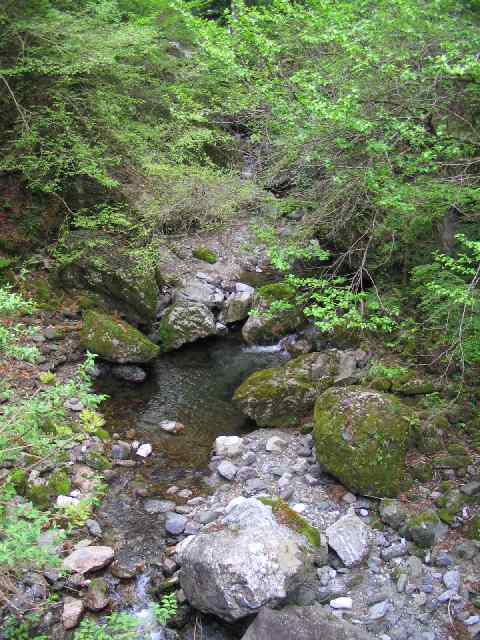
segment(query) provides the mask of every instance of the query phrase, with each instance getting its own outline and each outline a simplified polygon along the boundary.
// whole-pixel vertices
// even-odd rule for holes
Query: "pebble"
[[[368,517],[369,515],[369,511],[366,509],[363,508],[359,509],[359,515],[363,517]]]
[[[368,616],[370,620],[378,620],[384,617],[390,608],[390,603],[386,600],[377,603],[370,607]]]
[[[166,517],[165,526],[166,531],[171,535],[177,536],[184,532],[187,522],[187,518],[183,515],[172,512],[168,512]]]
[[[287,445],[286,441],[281,438],[277,436],[273,436],[267,440],[265,448],[266,448],[266,451],[273,453],[280,453]]]
[[[136,451],[136,455],[141,456],[139,457],[145,458],[151,455],[152,451],[152,445],[147,443],[145,444],[140,445]]]
[[[232,462],[228,461],[222,461],[217,468],[218,474],[225,479],[230,481],[233,480],[237,473],[237,468]]]
[[[69,496],[59,495],[56,499],[56,506],[60,508],[64,508],[78,505],[80,501],[79,500],[78,498]]]
[[[329,605],[334,609],[352,609],[353,605],[353,603],[352,598],[343,596],[330,600]]]

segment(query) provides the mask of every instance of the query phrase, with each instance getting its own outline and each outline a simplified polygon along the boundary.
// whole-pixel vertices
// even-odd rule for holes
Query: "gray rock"
[[[223,306],[224,298],[223,292],[212,284],[199,280],[191,280],[181,289],[175,291],[174,299],[176,303],[182,304],[188,307],[193,303],[201,304],[210,309],[219,308]]]
[[[86,597],[84,602],[86,607],[91,611],[98,612],[104,609],[109,605],[110,601],[108,594],[108,586],[107,581],[101,577],[92,579],[89,584]]]
[[[224,311],[221,319],[227,324],[238,322],[246,319],[251,308],[253,299],[254,289],[248,285],[241,284],[240,288],[237,284],[234,292],[229,295],[225,303]]]
[[[168,533],[175,536],[182,534],[184,532],[187,522],[186,516],[173,512],[169,512],[171,513],[167,513],[165,524],[165,528]]]
[[[388,499],[380,501],[379,512],[382,522],[395,529],[401,528],[405,523],[407,519],[407,514],[401,502],[396,500]]]
[[[300,640],[373,640],[373,636],[361,629],[328,613],[323,607],[316,605],[305,607],[287,607],[280,610],[274,610],[266,607],[262,609],[241,640],[291,640],[296,637]]]
[[[328,544],[337,554],[345,565],[348,567],[354,566],[362,562],[368,554],[369,546],[369,528],[353,513],[351,512],[341,518],[334,524],[327,528],[326,533]]]
[[[245,491],[250,494],[254,495],[253,494],[265,491],[268,487],[265,481],[260,478],[252,478],[254,479],[247,480],[245,484]]]
[[[147,374],[141,367],[133,365],[114,365],[111,369],[113,376],[119,379],[134,383],[140,383],[146,380]]]
[[[460,588],[460,584],[461,580],[460,573],[458,570],[449,570],[444,574],[443,579],[444,584],[447,589],[453,591],[458,592]]]
[[[408,551],[408,546],[405,540],[403,539],[399,542],[393,544],[386,548],[382,548],[380,554],[383,560],[388,561],[395,558],[401,557],[407,555]]]
[[[460,491],[466,495],[469,496],[475,496],[479,494],[480,494],[480,481],[472,481],[460,487]]]
[[[257,477],[257,473],[255,469],[253,467],[249,466],[246,466],[239,468],[236,477],[237,481],[241,482],[245,482],[247,480]]]
[[[171,351],[179,348],[185,344],[216,334],[216,324],[214,316],[206,305],[198,303],[192,303],[188,304],[181,302],[175,304],[168,308],[160,323],[160,332],[164,335],[168,337],[163,341],[162,346],[165,351]]]
[[[267,452],[279,453],[285,448],[287,444],[285,440],[277,436],[273,436],[267,440],[265,447]]]
[[[386,600],[384,600],[375,604],[369,608],[369,612],[368,616],[370,620],[375,621],[381,619],[386,615],[390,608],[390,603]]]
[[[91,536],[97,537],[101,537],[102,535],[102,530],[100,525],[97,521],[92,519],[88,519],[86,522],[86,527]]]
[[[225,479],[230,481],[234,479],[237,473],[237,468],[232,462],[228,461],[222,461],[218,467],[217,466],[217,471],[220,476]]]
[[[405,527],[407,535],[418,545],[425,548],[433,546],[437,542],[444,537],[448,530],[447,526],[441,522],[435,511],[426,511],[421,516],[408,521]]]
[[[115,460],[124,460],[129,458],[131,453],[131,448],[130,443],[119,441],[112,443],[111,452],[111,458]]]
[[[148,514],[166,513],[171,511],[175,509],[176,504],[172,501],[165,500],[147,499],[143,504],[144,509]]]
[[[268,602],[284,602],[312,567],[305,549],[307,545],[305,538],[277,522],[270,508],[253,498],[247,499],[237,498],[227,508],[228,514],[222,521],[224,529],[187,538],[176,547],[181,566],[180,582],[188,600],[193,607],[205,613],[211,613],[227,621],[234,621],[253,614]]]

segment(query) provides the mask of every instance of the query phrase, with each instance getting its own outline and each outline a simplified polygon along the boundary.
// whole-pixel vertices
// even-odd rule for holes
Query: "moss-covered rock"
[[[351,490],[357,493],[381,497],[392,497],[397,495],[401,489],[405,473],[405,459],[409,436],[409,419],[412,412],[393,396],[369,389],[354,387],[330,388],[318,397],[315,404],[314,421],[314,439],[319,463]]]
[[[274,283],[260,287],[254,296],[253,311],[242,329],[242,335],[247,344],[268,344],[276,341],[281,337],[298,329],[307,321],[296,303],[296,293],[294,289],[284,283]],[[280,311],[272,311],[271,306],[276,300],[293,306]]]
[[[299,419],[308,414],[313,407],[316,396],[340,379],[354,374],[356,366],[355,352],[342,352],[331,350],[321,353],[313,353],[300,356],[280,367],[267,369],[253,373],[236,390],[233,397],[234,401],[246,415],[255,420],[259,426],[292,426],[298,423]]]
[[[409,520],[406,524],[404,534],[419,546],[423,548],[427,548],[432,546],[446,534],[447,527],[440,519],[436,511],[428,510]]]
[[[179,348],[185,344],[194,342],[199,339],[217,334],[215,319],[211,311],[206,305],[199,303],[178,302],[168,308],[161,321],[159,327],[159,332],[160,344],[162,351],[168,352]]]
[[[206,247],[204,246],[200,246],[195,248],[192,252],[193,257],[199,260],[206,262],[210,264],[215,264],[218,259],[215,253]]]
[[[26,495],[28,486],[27,477],[27,472],[23,469],[15,469],[8,476],[10,484],[12,485],[17,493],[18,494],[23,496]]]
[[[65,257],[59,272],[59,278],[64,286],[95,292],[108,307],[121,312],[131,321],[147,323],[154,320],[159,289],[155,269],[142,263],[130,247],[121,244],[118,236],[114,237],[96,232],[76,231],[70,234],[65,243]]]
[[[153,343],[139,331],[127,323],[102,313],[94,311],[87,311],[84,315],[81,337],[81,344],[91,352],[97,354],[108,361],[122,364],[127,363],[147,363],[156,357],[160,351],[159,347]]]
[[[69,495],[71,488],[71,482],[69,477],[65,471],[59,470],[51,475],[48,482],[48,487],[51,492],[52,493],[57,496],[60,495]]]
[[[260,502],[271,507],[274,514],[278,522],[301,534],[307,539],[311,546],[317,549],[321,547],[321,540],[320,531],[314,527],[306,520],[289,506],[283,499],[277,498],[260,498]]]
[[[47,509],[49,506],[51,497],[51,493],[49,489],[46,485],[32,485],[27,488],[27,497],[34,505],[40,509]]]

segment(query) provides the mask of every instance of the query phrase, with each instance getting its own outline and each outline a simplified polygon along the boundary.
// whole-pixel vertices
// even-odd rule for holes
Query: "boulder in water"
[[[185,344],[193,342],[201,338],[215,335],[217,332],[215,319],[212,313],[208,307],[201,303],[196,303],[178,302],[168,308],[161,321],[159,327],[160,344],[163,351],[172,351],[179,348]]]

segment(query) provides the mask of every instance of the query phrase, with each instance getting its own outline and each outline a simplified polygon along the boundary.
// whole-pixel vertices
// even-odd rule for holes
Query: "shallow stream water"
[[[104,541],[117,549],[117,557],[145,559],[146,567],[134,585],[127,585],[120,594],[121,604],[136,611],[142,624],[148,617],[149,591],[156,561],[161,558],[166,542],[161,516],[148,514],[143,507],[145,498],[173,499],[165,492],[171,485],[190,489],[195,496],[207,493],[208,465],[214,440],[218,435],[243,434],[255,427],[236,409],[231,400],[235,388],[253,371],[280,364],[286,358],[278,347],[246,347],[238,335],[233,334],[227,337],[201,341],[170,354],[162,355],[152,366],[148,380],[143,385],[130,385],[107,379],[98,383],[98,391],[109,394],[110,399],[103,405],[109,431],[127,439],[127,431],[134,429],[136,440],[153,444],[153,455],[134,468],[120,468],[116,473],[98,515],[104,534]],[[224,640],[235,637],[202,619],[202,632],[186,631],[184,637],[199,640]],[[177,420],[185,425],[185,430],[179,435],[166,434],[157,425],[163,420]],[[147,630],[140,637],[154,640],[161,637],[155,629]]]

